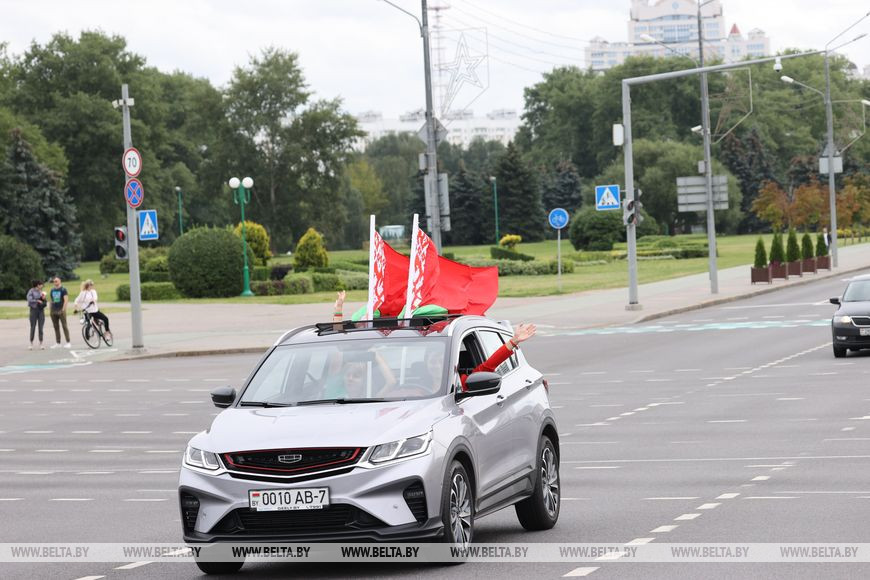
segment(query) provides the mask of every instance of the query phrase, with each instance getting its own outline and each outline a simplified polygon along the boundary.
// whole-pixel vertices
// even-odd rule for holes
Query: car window
[[[479,334],[487,357],[491,356],[495,351],[502,347],[504,343],[500,333],[493,331],[480,331]],[[506,360],[498,366],[494,371],[503,376],[515,367],[515,360],[511,357]]]
[[[843,296],[843,301],[870,301],[870,280],[863,280],[861,281],[854,281],[849,284]]]

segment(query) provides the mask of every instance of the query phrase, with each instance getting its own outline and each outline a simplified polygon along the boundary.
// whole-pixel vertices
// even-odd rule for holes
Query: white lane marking
[[[653,378],[651,379],[646,379],[645,382],[670,382],[673,380],[669,378]]]
[[[179,404],[202,404],[206,401],[202,400],[199,399],[197,400],[179,401]]]
[[[16,475],[49,475],[55,473],[51,471],[19,471],[21,472],[16,472]]]
[[[705,510],[714,509],[722,504],[720,503],[705,503],[695,509],[700,510]]]
[[[200,432],[196,431],[173,431],[172,434],[187,435],[194,435]],[[565,437],[571,435],[571,433],[564,433],[560,436]]]
[[[648,410],[648,407],[640,407],[635,409],[632,411],[636,412]]]
[[[624,412],[626,413],[621,413],[620,416],[630,416],[636,413],[632,412]]]
[[[845,427],[840,430],[845,432],[848,431],[852,431],[856,428],[854,427]]]
[[[141,416],[141,413],[116,413],[115,416],[120,417],[136,417]]]
[[[782,491],[776,493],[791,494],[859,494],[870,493],[870,491],[802,491]]]
[[[727,367],[723,370],[748,370],[752,368],[753,367]]]
[[[93,449],[88,451],[88,452],[93,453],[120,453],[124,451],[121,449]]]
[[[131,390],[129,389],[120,389],[114,388],[116,389],[109,389],[106,391],[111,392],[131,392]]]
[[[55,432],[51,430],[27,430],[29,431],[24,431],[25,434],[50,434]]]
[[[754,464],[750,465],[747,465],[743,467],[750,468],[772,468],[785,467],[789,467],[789,465],[777,464]]]
[[[98,434],[102,433],[102,431],[96,430],[75,430],[77,431],[72,431],[73,434]]]
[[[51,498],[50,501],[61,501],[76,502],[93,501],[93,498]]]
[[[766,481],[770,479],[770,476],[769,476],[759,475],[761,476],[757,476],[751,479],[751,481]]]
[[[699,499],[699,497],[693,496],[676,496],[672,497],[652,497],[642,498],[645,500],[694,500]]]
[[[745,496],[743,499],[772,499],[798,499],[798,496]]]
[[[612,417],[605,419],[605,421],[615,421],[621,419],[621,417],[619,416],[616,416]]]
[[[168,382],[189,382],[193,379],[185,378],[165,378],[164,380]]]
[[[621,467],[619,466],[577,466],[579,467],[575,467],[575,469],[617,469]]]
[[[596,561],[608,561],[617,560],[625,555],[621,552],[610,552],[596,559]]]
[[[98,383],[106,383],[111,382],[114,380],[112,379],[90,379],[89,382]]]
[[[64,449],[39,449],[35,450],[35,452],[40,453],[60,453],[67,452],[70,450]]]
[[[102,579],[106,577],[105,575],[92,575],[90,576],[81,577],[76,579],[74,580],[98,580]]]
[[[141,561],[139,562],[135,562],[117,567],[116,566],[115,570],[126,570],[133,569],[153,563],[149,561]]]
[[[731,419],[729,420],[708,420],[707,423],[745,423],[748,421],[744,419]]]
[[[8,448],[0,448],[0,452],[14,452],[15,450],[16,449]]]
[[[70,416],[77,417],[91,417],[95,415],[92,413],[74,413]]]
[[[644,537],[642,538],[636,538],[630,541],[625,544],[627,546],[642,545],[649,544],[656,539],[652,537]]]
[[[150,379],[143,379],[139,378],[141,379],[127,379],[126,382],[131,383],[139,383],[150,382]]]
[[[835,372],[817,372],[815,373],[811,373],[811,376],[822,376],[835,375],[839,373]]]
[[[125,434],[150,434],[153,432],[151,431],[123,431],[120,433]]]
[[[0,501],[18,501],[23,500],[23,498],[0,498]]]
[[[678,525],[662,525],[650,531],[649,533],[665,533],[670,532],[680,526]]]
[[[563,577],[584,577],[599,569],[599,567],[579,567],[566,573]]]
[[[653,370],[630,370],[629,373],[639,374],[642,373],[651,373],[656,372]]]
[[[775,399],[778,401],[792,401],[805,400],[805,398],[801,397],[782,397]]]
[[[577,427],[583,427],[602,426],[608,426],[611,424],[604,422],[596,422],[598,423],[577,424],[574,425]]]
[[[684,521],[693,520],[701,516],[701,514],[699,513],[686,513],[674,518],[674,521]]]

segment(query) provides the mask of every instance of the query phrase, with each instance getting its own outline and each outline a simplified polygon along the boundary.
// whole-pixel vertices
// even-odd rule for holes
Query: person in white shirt
[[[97,320],[102,321],[106,334],[111,338],[111,333],[109,327],[109,319],[105,314],[99,311],[97,301],[98,297],[97,292],[94,287],[94,282],[89,279],[82,282],[80,294],[76,298],[74,302],[78,310],[81,310]]]

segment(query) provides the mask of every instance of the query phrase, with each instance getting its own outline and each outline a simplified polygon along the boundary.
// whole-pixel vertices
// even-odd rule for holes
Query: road
[[[829,321],[834,308],[826,300],[842,292],[844,281],[831,279],[635,326],[581,331],[550,326],[524,347],[528,360],[548,374],[562,438],[563,503],[560,521],[554,530],[530,534],[521,529],[511,509],[477,521],[477,542],[683,543],[786,542],[866,542],[870,536],[870,389],[870,352],[832,358]],[[188,438],[208,425],[216,410],[207,399],[213,386],[240,384],[257,358],[254,354],[99,363],[0,376],[0,542],[179,542],[181,528],[174,494],[181,453]],[[337,578],[346,576],[452,578],[458,574],[494,579],[534,573],[536,577],[644,578],[681,576],[786,578],[801,577],[857,578],[870,576],[870,564],[668,564],[580,561],[573,563],[495,564],[469,563],[459,568],[428,565],[248,563],[240,576]],[[192,563],[130,563],[0,564],[3,578],[195,578],[201,575]]]

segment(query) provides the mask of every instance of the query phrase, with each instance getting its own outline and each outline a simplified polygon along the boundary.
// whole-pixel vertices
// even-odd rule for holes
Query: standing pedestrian
[[[67,322],[66,311],[69,299],[68,292],[66,288],[62,286],[61,279],[57,276],[53,278],[53,287],[50,291],[50,296],[51,306],[50,315],[54,329],[57,343],[50,348],[59,348],[61,344],[60,326],[62,326],[66,341],[64,348],[71,348],[70,337]]]
[[[46,294],[43,290],[43,282],[40,280],[34,280],[26,296],[27,304],[30,310],[30,314],[29,318],[30,324],[30,339],[29,348],[31,351],[34,347],[34,341],[37,328],[38,327],[39,347],[41,351],[45,348],[43,343],[44,337],[44,327],[45,319],[44,310],[47,303],[46,298]]]
[[[81,286],[80,293],[74,301],[75,307],[102,323],[105,329],[105,333],[110,340],[112,336],[109,327],[109,319],[104,313],[100,312],[97,302],[98,296],[92,280],[88,279],[83,282]]]
[[[823,227],[823,238],[825,243],[826,249],[826,255],[830,253],[831,239],[831,235],[828,231],[827,227]]]

